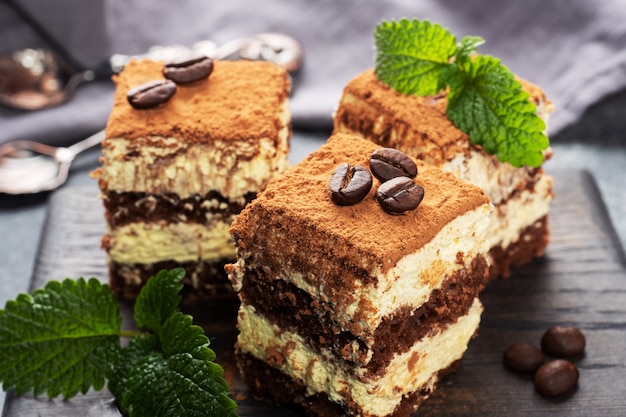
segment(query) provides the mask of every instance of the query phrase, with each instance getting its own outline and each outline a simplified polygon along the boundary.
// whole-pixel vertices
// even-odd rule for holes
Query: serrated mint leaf
[[[133,370],[128,381],[128,391],[123,401],[129,417],[166,417],[175,416],[180,417],[213,416],[217,417],[236,416],[236,404],[227,397],[225,393],[215,389],[212,378],[203,372],[207,362],[193,358],[190,354],[179,354],[166,359],[155,353],[139,363]]]
[[[548,139],[543,133],[546,124],[536,115],[536,108],[528,99],[528,94],[521,89],[521,85],[499,60],[490,56],[478,56],[467,64],[465,75],[454,80],[449,92],[447,114],[451,121],[460,129],[468,134],[472,143],[481,145],[487,153],[495,154],[500,161],[506,161],[517,167],[526,165],[535,167],[541,165],[543,158],[542,150],[548,146]]]
[[[156,276],[150,278],[142,288],[140,293],[137,298],[134,310],[135,322],[139,327],[144,327],[150,329],[158,334],[164,322],[176,311],[181,300],[179,293],[183,286],[181,282],[185,274],[184,268],[176,268],[168,271],[166,270],[159,271]]]
[[[178,312],[170,317],[164,324],[160,335],[161,345],[164,352],[168,357],[180,353],[191,353],[195,358],[211,361],[215,359],[215,353],[209,348],[210,342],[204,333],[203,329],[199,326],[192,324],[192,317]]]
[[[90,388],[101,389],[104,385],[105,378],[117,361],[121,349],[118,336],[121,326],[119,307],[108,286],[95,279],[68,280],[61,282],[51,281],[42,289],[35,290],[32,295],[20,294],[16,300],[7,302],[5,309],[0,311],[0,379],[5,390],[14,388],[19,395],[31,391],[36,395],[46,392],[51,399],[59,395],[69,398],[80,392],[84,393]]]
[[[163,325],[161,337],[162,351],[153,353],[137,362],[135,366],[128,372],[125,391],[121,400],[122,408],[132,417],[176,416],[180,417],[193,416],[236,416],[236,403],[228,397],[229,391],[228,385],[222,377],[223,369],[211,360],[216,356],[209,347],[209,341],[198,326],[193,325],[191,317],[178,312],[172,315]]]
[[[152,334],[146,334],[131,338],[127,347],[123,348],[118,363],[109,376],[108,388],[118,401],[122,399],[126,389],[129,373],[137,364],[141,360],[155,352],[160,352],[161,349],[158,337]]]
[[[382,22],[376,29],[374,34],[377,52],[376,59],[376,74],[379,79],[403,94],[429,95],[438,93],[444,86],[442,78],[442,70],[449,65],[450,58],[454,55],[457,49],[455,36],[438,24],[433,24],[427,21],[401,19],[400,21]]]

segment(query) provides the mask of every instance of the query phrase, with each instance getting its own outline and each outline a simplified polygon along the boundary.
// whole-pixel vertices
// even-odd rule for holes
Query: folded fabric
[[[98,65],[113,53],[136,54],[144,52],[151,46],[177,44],[190,45],[204,38],[222,44],[230,40],[270,31],[284,32],[295,37],[303,44],[304,66],[296,78],[291,104],[294,129],[330,129],[332,122],[331,115],[340,98],[344,85],[359,72],[374,65],[374,29],[381,20],[399,19],[403,17],[426,19],[440,23],[458,36],[475,35],[487,39],[478,51],[499,57],[515,74],[542,86],[557,108],[550,126],[552,135],[573,122],[591,105],[626,86],[626,11],[623,1],[560,0],[494,1],[482,0],[424,0],[417,2],[406,0],[387,1],[373,0],[348,1],[320,0],[267,0],[259,3],[239,0],[199,2],[192,0],[182,0],[163,8],[148,0],[102,0],[90,2],[87,8],[81,0],[69,0],[61,3],[42,0],[16,0],[76,58],[86,67]],[[0,108],[0,142],[18,139],[32,139],[54,144],[67,144],[104,127],[112,101],[113,85],[108,79],[81,85],[72,100],[55,108],[32,112]],[[0,53],[27,46],[44,45],[7,5],[0,3]]]

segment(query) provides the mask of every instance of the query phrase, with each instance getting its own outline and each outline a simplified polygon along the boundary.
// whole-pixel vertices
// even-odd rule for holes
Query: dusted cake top
[[[432,96],[423,97],[412,95],[401,94],[377,79],[373,69],[369,69],[356,76],[345,87],[342,101],[347,100],[346,95],[351,95],[377,108],[377,113],[392,114],[394,119],[403,121],[402,129],[406,129],[417,132],[417,135],[426,138],[438,147],[447,151],[449,155],[454,155],[471,146],[467,135],[456,127],[448,118],[446,114],[446,101],[445,92]],[[541,88],[526,81],[519,79],[523,89],[529,93],[531,101],[537,105],[542,104],[550,104]],[[337,117],[341,118],[341,108]],[[349,116],[358,119],[356,115]],[[350,111],[356,111],[352,107]]]
[[[113,108],[106,127],[106,138],[124,137],[128,139],[150,136],[177,137],[189,142],[210,142],[216,139],[230,139],[235,140],[266,137],[277,138],[280,126],[278,122],[290,90],[290,80],[283,69],[271,63],[247,61],[214,61],[213,71],[209,78],[189,84],[178,85],[176,94],[167,102],[155,108],[138,110],[128,104],[127,93],[131,88],[155,80],[166,80],[162,73],[163,63],[149,60],[136,60],[128,63],[122,72],[113,78],[117,85]]]
[[[381,147],[371,142],[349,134],[335,134],[318,150],[281,176],[272,180],[264,192],[242,212],[231,228],[231,232],[240,245],[263,245],[261,239],[273,240],[274,245],[276,236],[266,236],[267,230],[288,231],[284,235],[301,242],[300,249],[313,251],[315,247],[326,247],[325,252],[344,259],[352,259],[354,265],[377,264],[384,270],[395,265],[400,258],[415,251],[427,243],[449,222],[462,214],[488,203],[488,199],[479,188],[461,181],[453,175],[417,160],[418,173],[415,182],[422,186],[425,192],[423,199],[418,207],[401,215],[392,215],[383,211],[375,196],[380,181],[374,178],[372,189],[362,201],[352,206],[339,206],[332,202],[328,183],[335,169],[342,163],[361,165],[369,169],[369,162],[372,152]],[[293,247],[293,242],[284,242],[286,246]]]

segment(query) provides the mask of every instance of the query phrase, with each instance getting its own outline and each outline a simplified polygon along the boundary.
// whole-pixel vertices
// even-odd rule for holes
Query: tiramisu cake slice
[[[275,404],[295,403],[305,408],[309,414],[321,416],[409,416],[432,391],[443,375],[456,367],[479,324],[482,308],[477,295],[487,279],[486,236],[491,206],[485,194],[477,187],[458,180],[454,175],[352,135],[338,134],[296,166],[270,182],[265,191],[242,211],[230,229],[237,246],[237,263],[225,267],[241,301],[238,319],[239,334],[236,349],[239,366],[253,396]],[[417,167],[410,176],[378,180],[381,165],[395,166],[394,161]]]
[[[446,115],[446,93],[428,97],[400,94],[377,79],[374,70],[367,70],[354,78],[346,86],[334,117],[335,131],[359,135],[383,146],[397,148],[412,156],[454,173],[460,178],[482,188],[489,197],[495,208],[488,234],[490,249],[491,277],[508,276],[511,267],[522,265],[543,253],[549,241],[548,215],[550,202],[553,198],[552,188],[553,180],[541,168],[515,167],[509,163],[499,161],[496,156],[487,154],[482,148],[471,143],[468,136],[453,125]],[[538,115],[546,121],[554,108],[540,88],[522,80],[522,87],[530,94],[530,98],[537,106]]]
[[[185,267],[187,283],[195,293],[208,295],[232,290],[222,267],[235,259],[235,248],[228,230],[236,214],[264,188],[269,180],[287,167],[291,130],[288,103],[290,80],[284,70],[270,63],[246,61],[210,61],[200,59],[168,64],[147,60],[130,62],[115,79],[117,86],[113,109],[107,124],[100,169],[93,174],[98,178],[105,209],[108,231],[102,242],[108,254],[111,287],[117,292],[133,298],[144,281],[162,268]]]

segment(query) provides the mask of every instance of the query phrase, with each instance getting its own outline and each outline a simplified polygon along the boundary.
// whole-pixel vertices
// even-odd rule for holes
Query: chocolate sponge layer
[[[311,347],[317,350],[330,349],[337,358],[348,362],[347,370],[352,367],[348,356],[354,359],[353,345],[358,345],[357,358],[352,365],[364,366],[374,375],[383,373],[394,354],[406,352],[421,338],[444,330],[469,311],[473,301],[483,287],[487,276],[488,266],[483,256],[479,255],[471,263],[469,267],[460,270],[445,279],[441,287],[433,291],[429,300],[417,309],[412,309],[407,306],[400,306],[393,316],[384,318],[381,324],[374,333],[373,354],[368,362],[369,349],[358,336],[340,328],[333,319],[334,313],[331,305],[321,303],[299,288],[275,276],[268,276],[260,269],[246,271],[240,296],[242,303],[255,307],[258,313],[282,329],[297,333],[307,340]]]
[[[150,264],[125,264],[109,261],[109,284],[113,292],[117,295],[130,299],[136,298],[141,288],[149,278],[155,275],[161,270],[182,267],[186,271],[183,284],[197,296],[202,298],[225,297],[235,297],[233,290],[227,278],[224,268],[225,264],[232,262],[232,259],[228,258],[212,262],[187,262],[181,263],[173,261],[166,261]]]
[[[170,223],[185,222],[193,222],[201,224],[207,224],[207,216],[211,217],[212,221],[226,221],[230,216],[240,213],[244,206],[255,198],[255,193],[245,194],[245,204],[233,202],[229,200],[217,191],[212,191],[203,196],[196,194],[183,198],[174,193],[156,194],[150,194],[142,192],[126,192],[106,191],[103,200],[106,211],[106,218],[111,228],[120,227],[133,222],[151,222],[166,221]]]

